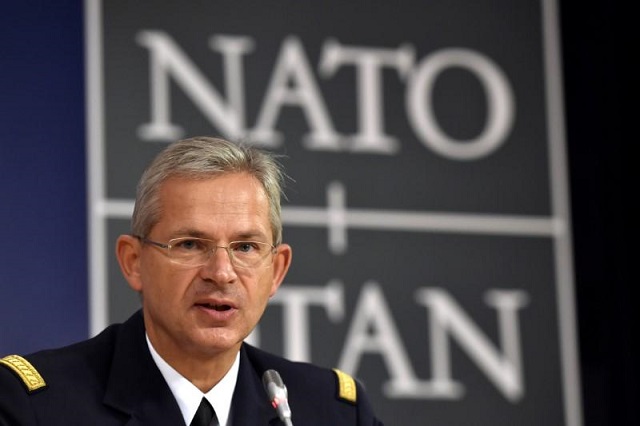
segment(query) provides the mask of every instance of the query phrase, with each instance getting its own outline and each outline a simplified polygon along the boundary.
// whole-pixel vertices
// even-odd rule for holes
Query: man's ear
[[[274,295],[282,282],[291,264],[292,258],[292,248],[287,244],[281,244],[276,247],[276,254],[274,255],[273,266],[273,278],[270,296]]]
[[[116,256],[123,275],[132,289],[138,292],[142,292],[142,283],[140,275],[140,252],[142,247],[139,239],[130,235],[122,235],[117,239],[116,246]]]

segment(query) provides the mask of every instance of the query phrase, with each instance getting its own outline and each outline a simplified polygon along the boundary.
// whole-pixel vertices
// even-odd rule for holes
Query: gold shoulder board
[[[339,370],[334,368],[333,370],[337,377],[339,386],[338,393],[339,398],[355,404],[357,400],[357,394],[356,385],[354,379],[349,375]]]
[[[0,359],[0,365],[5,365],[17,375],[22,381],[27,389],[28,392],[31,393],[46,386],[45,381],[35,368],[23,357],[16,355],[10,355]]]

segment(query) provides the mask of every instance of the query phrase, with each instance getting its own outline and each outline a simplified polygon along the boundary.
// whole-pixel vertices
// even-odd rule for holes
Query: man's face
[[[142,293],[146,330],[155,349],[168,361],[177,357],[206,358],[222,353],[235,353],[243,340],[256,325],[263,313],[268,300],[275,292],[286,274],[291,258],[291,248],[280,244],[275,255],[269,255],[263,266],[251,269],[242,269],[234,267],[226,250],[218,248],[205,265],[198,267],[183,266],[170,261],[166,250],[125,236],[119,240],[118,254],[122,264],[130,264],[130,268],[122,267],[132,288]],[[173,178],[163,184],[160,191],[161,218],[146,237],[150,240],[165,243],[174,238],[183,237],[198,237],[215,241],[217,246],[227,246],[231,241],[250,240],[273,244],[268,199],[258,181],[248,174],[236,173],[200,180]]]

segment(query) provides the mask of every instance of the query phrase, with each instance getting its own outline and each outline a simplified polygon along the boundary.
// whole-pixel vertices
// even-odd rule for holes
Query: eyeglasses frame
[[[243,269],[249,269],[258,268],[264,266],[264,263],[254,266],[244,266],[236,264],[236,258],[231,252],[230,247],[233,243],[237,243],[241,242],[265,244],[271,247],[270,252],[273,255],[277,253],[277,247],[272,244],[260,241],[250,240],[240,240],[230,241],[228,246],[221,246],[215,245],[209,250],[210,254],[206,262],[196,265],[189,265],[178,261],[171,257],[170,252],[174,241],[191,239],[216,243],[212,240],[198,237],[191,237],[189,236],[172,238],[167,243],[163,243],[151,240],[145,237],[138,235],[131,235],[143,243],[152,245],[166,250],[167,256],[173,263],[185,266],[200,267],[205,265],[210,259],[213,254],[220,248],[225,249],[232,265],[235,267]],[[262,259],[266,259],[268,255]]]

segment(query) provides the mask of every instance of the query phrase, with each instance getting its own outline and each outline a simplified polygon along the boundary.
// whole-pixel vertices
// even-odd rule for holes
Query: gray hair
[[[159,197],[160,186],[169,178],[176,177],[191,179],[205,179],[221,174],[247,172],[260,182],[269,200],[269,217],[271,225],[274,245],[282,243],[281,207],[280,202],[284,177],[284,173],[280,165],[272,154],[248,146],[238,145],[222,139],[209,137],[196,137],[172,143],[156,157],[144,172],[138,184],[132,222],[132,234],[146,237],[153,227],[160,219],[162,212]]]

